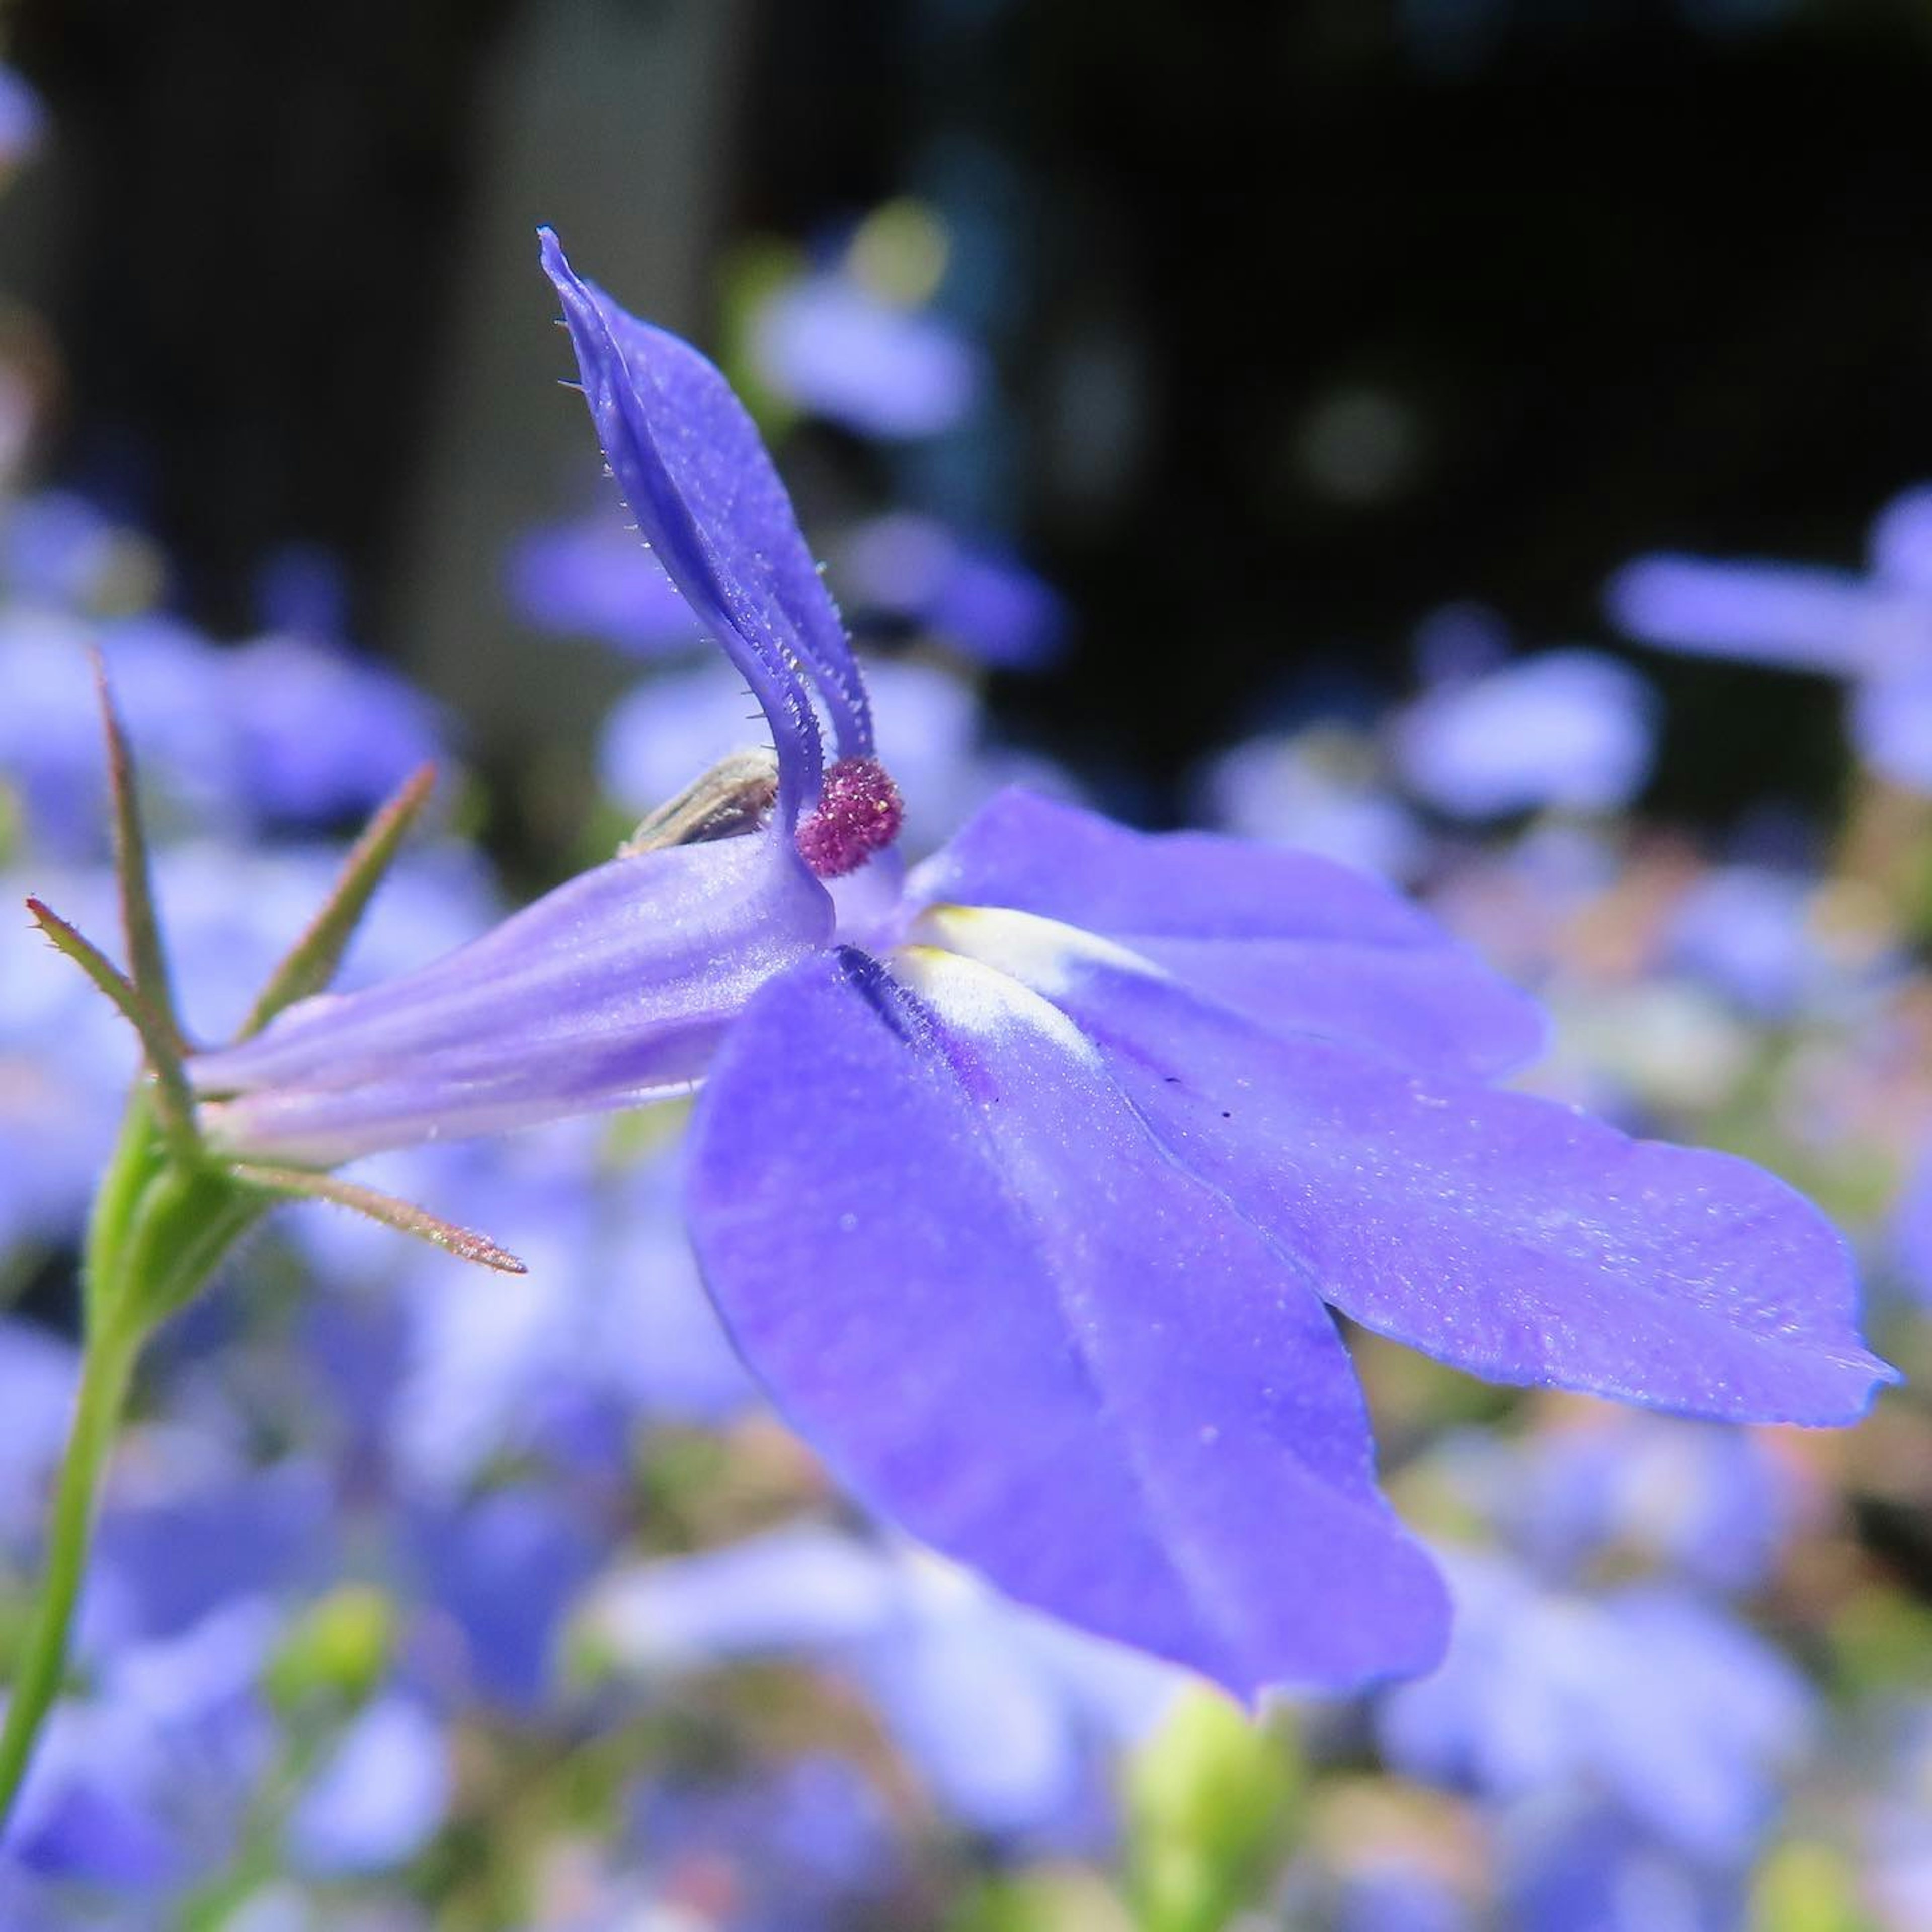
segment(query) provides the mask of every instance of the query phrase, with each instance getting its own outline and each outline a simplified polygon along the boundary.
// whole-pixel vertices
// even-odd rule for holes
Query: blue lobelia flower
[[[843,577],[862,603],[875,614],[914,624],[953,647],[970,662],[1000,668],[1040,669],[1057,659],[1065,640],[1068,615],[1056,592],[1014,556],[999,548],[970,543],[936,519],[908,511],[874,518],[854,530],[841,552]]]
[[[1748,1858],[1774,1810],[1783,1775],[1803,1759],[1816,1727],[1816,1697],[1790,1660],[1722,1609],[1672,1583],[1634,1583],[1590,1598],[1552,1591],[1511,1557],[1463,1550],[1442,1552],[1460,1612],[1454,1641],[1441,1671],[1390,1691],[1376,1710],[1377,1734],[1391,1763],[1412,1776],[1468,1788],[1504,1805],[1562,1796],[1610,1805],[1652,1838],[1696,1859],[1719,1866]]]
[[[1808,1500],[1799,1477],[1763,1438],[1750,1431],[1606,1410],[1578,1425],[1541,1430],[1525,1440],[1510,1441],[1484,1429],[1456,1431],[1440,1444],[1432,1459],[1462,1508],[1475,1512],[1551,1586],[1574,1585],[1597,1570],[1627,1568],[1632,1562],[1711,1590],[1739,1592],[1760,1586],[1769,1575]]]
[[[1590,814],[1624,807],[1647,782],[1654,756],[1655,696],[1637,673],[1603,652],[1574,646],[1509,659],[1506,632],[1486,611],[1453,606],[1425,624],[1419,641],[1427,684],[1422,694],[1396,715],[1390,728],[1394,763],[1412,792],[1426,802],[1454,817],[1479,820],[1543,808]],[[1454,656],[1431,664],[1431,643],[1448,645]]]
[[[786,401],[866,436],[893,442],[935,436],[956,426],[971,410],[986,387],[987,372],[979,348],[947,320],[932,310],[898,304],[872,289],[850,272],[832,269],[806,274],[773,292],[752,319],[748,347],[760,380]]]
[[[699,649],[705,642],[694,613],[662,568],[608,503],[594,514],[530,530],[518,541],[507,562],[508,589],[519,615],[534,627],[551,633],[586,637],[644,657],[679,655]]]
[[[451,1741],[424,1703],[406,1692],[391,1690],[364,1706],[334,1742],[289,1820],[290,1852],[297,1868],[310,1875],[338,1876],[382,1870],[406,1862],[431,1840],[448,1810],[454,1781]]]
[[[795,1523],[722,1548],[621,1568],[602,1581],[586,1618],[602,1654],[647,1683],[751,1659],[808,1659],[828,1664],[862,1684],[886,1730],[951,1820],[1010,1845],[1092,1850],[1112,1829],[1107,1790],[1115,1753],[1150,1734],[1183,1681],[1178,1672],[1018,1608],[929,1556],[808,1523]]]
[[[776,748],[732,761],[649,820],[626,851],[445,960],[382,986],[296,1006],[254,1038],[192,1063],[204,1131],[217,1147],[327,1166],[379,1148],[686,1094],[700,1079],[686,1202],[700,1262],[741,1351],[790,1420],[865,1502],[1025,1602],[1190,1666],[1244,1694],[1282,1679],[1336,1685],[1429,1666],[1442,1650],[1448,1610],[1433,1568],[1378,1495],[1364,1404],[1328,1309],[1498,1381],[1572,1386],[1696,1414],[1838,1424],[1856,1418],[1887,1370],[1860,1346],[1844,1245],[1805,1202],[1740,1160],[1632,1141],[1574,1112],[1490,1084],[1539,1043],[1534,1010],[1407,904],[1329,862],[1206,836],[1144,836],[1077,808],[1009,791],[909,877],[892,847],[902,813],[842,626],[750,421],[708,362],[577,278],[552,236],[544,241],[604,450],[644,536],[753,691]]]
[[[31,157],[44,136],[47,118],[44,106],[30,85],[13,68],[0,64],[0,170],[8,170]]]
[[[1605,592],[1610,614],[1624,630],[1648,643],[1690,653],[1751,660],[1841,677],[1852,686],[1850,729],[1858,754],[1879,774],[1917,790],[1932,790],[1932,486],[1918,485],[1892,500],[1870,526],[1868,573],[1765,562],[1724,562],[1669,554],[1637,558],[1614,575]]]

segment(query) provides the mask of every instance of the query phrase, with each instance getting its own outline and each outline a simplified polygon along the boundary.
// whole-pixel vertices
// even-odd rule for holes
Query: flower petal
[[[1174,1156],[1310,1269],[1325,1298],[1362,1324],[1492,1380],[1569,1387],[1694,1414],[1740,1420],[1840,1424],[1856,1418],[1888,1370],[1862,1348],[1855,1325],[1856,1291],[1845,1245],[1815,1208],[1772,1177],[1732,1156],[1637,1141],[1561,1105],[1411,1068],[1326,1040],[1276,1037],[1103,947],[1072,967],[1065,944],[1044,990],[1099,1046],[1113,1080]],[[979,956],[1028,978],[1036,949],[999,947],[983,922],[962,930]]]
[[[1772,562],[1726,562],[1673,554],[1640,556],[1616,572],[1605,588],[1604,600],[1610,619],[1629,634],[1653,645],[1695,655],[1739,658],[1822,674],[1857,678],[1901,661],[1914,650],[1922,622],[1909,598],[1844,571]]]
[[[306,1000],[240,1046],[194,1056],[190,1072],[198,1094],[230,1096],[201,1109],[212,1139],[233,1151],[328,1164],[422,1138],[452,1138],[634,1102],[664,1089],[682,1089],[702,1072],[720,1033],[762,980],[828,944],[833,918],[830,896],[789,857],[788,841],[756,834],[626,856],[569,881],[470,945],[412,973],[359,992]]]
[[[542,263],[560,296],[600,442],[642,534],[692,605],[728,631],[722,641],[770,716],[784,758],[788,736],[816,738],[808,706],[800,716],[794,662],[802,667],[832,716],[842,756],[868,756],[874,748],[866,697],[838,612],[806,548],[788,496],[751,419],[716,368],[688,344],[628,314],[601,290],[574,276],[554,233],[542,232]]]
[[[1932,793],[1932,667],[1922,663],[1876,677],[1854,687],[1849,719],[1852,741],[1862,760],[1880,775],[1895,784],[1918,793]]]
[[[700,1103],[689,1195],[694,1236],[709,1283],[746,1356],[796,1425],[858,1496],[1024,1601],[1202,1671],[1244,1694],[1282,1678],[1338,1684],[1429,1664],[1444,1637],[1442,1594],[1431,1569],[1378,1498],[1360,1397],[1333,1325],[1294,1268],[1156,1145],[1074,1030],[1048,1005],[998,974],[924,948],[903,955],[903,979],[849,948],[785,974],[764,989],[730,1036]]]
[[[910,880],[912,902],[1017,908],[1110,938],[1271,1030],[1357,1041],[1422,1064],[1489,1075],[1535,1058],[1544,1046],[1544,1022],[1533,1000],[1490,970],[1421,910],[1375,880],[1312,854],[1203,832],[1141,833],[1082,808],[1014,788],[995,798]]]

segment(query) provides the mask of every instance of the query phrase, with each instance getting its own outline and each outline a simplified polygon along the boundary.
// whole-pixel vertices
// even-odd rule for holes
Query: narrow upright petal
[[[721,640],[748,680],[780,734],[781,758],[817,733],[792,664],[800,666],[832,716],[842,756],[866,757],[874,749],[866,698],[837,611],[803,541],[790,500],[749,417],[716,368],[686,343],[630,315],[602,291],[574,276],[554,234],[542,235],[543,265],[561,297],[595,423],[613,472],[645,538],[695,609],[721,627]]]
[[[972,962],[920,948],[902,956],[901,977],[848,948],[782,976],[763,989],[734,1030],[700,1103],[690,1198],[694,1237],[710,1285],[748,1362],[854,1493],[1021,1600],[1203,1671],[1243,1694],[1282,1679],[1334,1684],[1427,1665],[1444,1634],[1440,1587],[1376,1492],[1366,1420],[1345,1351],[1298,1269],[1156,1144],[1076,1031],[1046,1002]]]
[[[1358,1041],[1421,1064],[1490,1075],[1535,1058],[1544,1042],[1543,1017],[1528,996],[1494,974],[1418,908],[1364,874],[1312,854],[1203,832],[1141,833],[1085,809],[1015,788],[997,796],[908,882],[913,903],[1013,908],[1108,937],[1270,1030]]]
[[[1308,1270],[1325,1298],[1364,1325],[1492,1380],[1569,1387],[1691,1414],[1732,1419],[1836,1424],[1856,1420],[1890,1371],[1859,1342],[1854,1280],[1844,1241],[1810,1204],[1768,1174],[1732,1156],[1631,1139],[1574,1110],[1313,1038],[1272,1035],[1115,950],[1090,947],[1082,958],[1069,934],[1041,988],[1099,1048],[1110,1076],[1172,1156]],[[983,958],[1027,979],[1042,949],[1030,941],[1001,948],[997,934],[968,922],[960,932]]]

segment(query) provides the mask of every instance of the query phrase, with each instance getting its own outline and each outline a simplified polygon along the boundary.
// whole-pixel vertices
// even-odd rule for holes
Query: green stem
[[[154,1325],[196,1292],[236,1239],[264,1211],[264,1198],[239,1190],[212,1169],[174,1166],[154,1131],[150,1098],[137,1089],[90,1216],[82,1266],[84,1346],[76,1408],[52,1506],[44,1576],[9,1692],[0,1742],[0,1832],[2,1835],[50,1708],[64,1678],[70,1630],[85,1571],[100,1482],[140,1352]]]
[[[64,1678],[70,1623],[82,1579],[101,1474],[114,1436],[143,1337],[132,1325],[114,1323],[91,1338],[84,1357],[76,1407],[55,1499],[45,1579],[9,1694],[0,1742],[0,1830],[3,1828],[48,1711]]]

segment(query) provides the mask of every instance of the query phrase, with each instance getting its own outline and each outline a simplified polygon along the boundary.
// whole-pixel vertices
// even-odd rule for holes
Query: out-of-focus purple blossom
[[[14,499],[0,507],[0,583],[11,604],[75,613],[110,606],[134,608],[159,588],[161,562],[143,538],[116,523],[94,503],[72,492],[50,490]]]
[[[266,1772],[273,1732],[254,1689],[276,1625],[273,1612],[258,1598],[230,1598],[176,1634],[128,1643],[104,1660],[90,1693],[59,1705],[25,1780],[0,1864],[17,1862],[43,1877],[134,1888],[149,1904],[218,1868],[232,1852],[244,1802]]]
[[[1505,1821],[1498,1849],[1499,1879],[1511,1932],[1745,1932],[1750,1891],[1744,1860],[1694,1858],[1611,1808],[1531,1802],[1519,1807]]]
[[[563,1617],[598,1559],[596,1540],[568,1513],[563,1500],[531,1484],[490,1492],[467,1504],[458,1502],[422,1506],[412,1512],[410,1541],[426,1609],[412,1660],[423,1682],[442,1698],[496,1705],[518,1713],[538,1708],[552,1682]]]
[[[1149,1736],[1182,1682],[1178,1672],[1011,1604],[958,1570],[919,1552],[801,1525],[695,1556],[662,1560],[618,1574],[601,1585],[588,1616],[606,1653],[644,1680],[750,1660],[800,1658],[835,1668],[863,1686],[896,1742],[948,1816],[992,1837],[1070,1846],[1100,1841],[1108,1831],[1107,1768],[1112,1754]]]
[[[267,638],[226,652],[221,662],[221,706],[233,736],[234,782],[238,794],[272,820],[325,824],[371,811],[418,766],[436,756],[441,748],[441,721],[430,702],[390,670],[311,638],[290,634]]]
[[[517,543],[508,565],[511,596],[520,616],[536,628],[555,634],[589,638],[636,655],[653,656],[689,650],[703,642],[703,631],[697,616],[655,557],[617,511],[606,506],[596,512],[531,531]]]
[[[839,553],[840,577],[854,607],[916,623],[974,661],[1000,668],[1036,668],[1052,662],[1064,644],[1068,620],[1063,602],[1046,583],[1012,556],[969,544],[937,520],[908,512],[877,518],[853,533]]]
[[[896,1629],[867,1652],[856,1667],[897,1743],[950,1814],[1000,1840],[1093,1850],[1107,1844],[1113,1832],[1111,1770],[1118,1753],[1148,1738],[1180,1688],[1179,1675],[1141,1656],[1010,1606],[955,1568],[916,1564]]]
[[[0,676],[9,700],[0,712],[0,781],[22,799],[28,839],[43,853],[87,854],[100,846],[106,778],[88,646],[99,645],[121,704],[134,720],[134,742],[163,833],[179,820],[202,831],[333,825],[364,814],[440,748],[435,708],[394,674],[324,643],[289,635],[223,649],[173,620],[149,616],[98,626],[50,609],[0,610]]]
[[[1762,1437],[1736,1429],[1653,1416],[1608,1415],[1587,1426],[1544,1430],[1522,1442],[1510,1442],[1482,1432],[1466,1431],[1444,1442],[1433,1459],[1465,1505],[1473,1508],[1550,1582],[1579,1580],[1602,1557],[1637,1556],[1689,1581],[1724,1592],[1749,1590],[1764,1581],[1797,1519],[1801,1501],[1796,1472]]]
[[[424,1494],[453,1496],[499,1459],[540,1456],[559,1466],[609,1474],[626,1464],[629,1431],[640,1421],[716,1422],[754,1404],[757,1394],[703,1291],[684,1231],[674,1160],[658,1154],[610,1171],[602,1189],[586,1182],[604,1156],[595,1123],[574,1122],[505,1141],[388,1155],[368,1173],[371,1183],[411,1198],[432,1198],[459,1222],[487,1226],[530,1264],[530,1272],[479,1298],[469,1270],[440,1253],[398,1246],[386,1231],[324,1208],[292,1216],[287,1226],[325,1278],[350,1287],[374,1280],[389,1284],[384,1319],[338,1304],[328,1330],[346,1396],[406,1487]]]
[[[1376,1709],[1377,1731],[1391,1762],[1412,1775],[1474,1790],[1500,1803],[1562,1793],[1612,1806],[1664,1844],[1720,1864],[1744,1857],[1772,1814],[1782,1778],[1803,1757],[1814,1729],[1814,1696],[1804,1680],[1779,1653],[1717,1610],[1669,1587],[1638,1585],[1586,1599],[1550,1592],[1528,1570],[1500,1556],[1443,1552],[1457,1612],[1448,1658],[1435,1675],[1387,1693]]]
[[[0,170],[11,167],[32,157],[45,136],[48,118],[45,106],[37,92],[14,68],[0,63]]]
[[[1196,785],[1208,821],[1238,836],[1292,846],[1390,881],[1412,879],[1421,872],[1428,855],[1428,838],[1412,813],[1389,789],[1373,745],[1366,736],[1339,725],[1316,725],[1289,735],[1262,736],[1244,741],[1220,754],[1208,764]]]
[[[1725,994],[1749,1016],[1768,1022],[1841,1016],[1854,1010],[1898,968],[1898,953],[1886,934],[1831,936],[1824,926],[1821,884],[1813,875],[1739,863],[1708,870],[1690,886],[1672,914],[1666,941],[1668,960]]]
[[[450,1741],[439,1720],[422,1702],[404,1694],[391,1691],[369,1702],[338,1737],[290,1816],[288,1850],[295,1868],[311,1876],[337,1876],[380,1871],[407,1862],[432,1839],[447,1814],[454,1783]]]
[[[598,1924],[659,1924],[715,1928],[719,1932],[832,1932],[866,1921],[867,1906],[880,1907],[904,1881],[902,1855],[885,1802],[855,1766],[833,1756],[816,1755],[712,1782],[674,1776],[651,1780],[638,1790],[634,1804],[634,1834],[650,1862],[644,1898],[633,1900],[630,1916],[602,1918]]]
[[[1546,651],[1471,677],[1444,678],[1394,717],[1390,727],[1395,764],[1408,788],[1425,802],[1454,815],[1480,820],[1543,808],[1588,812],[1613,810],[1628,802],[1648,778],[1652,760],[1656,706],[1650,687],[1635,671],[1605,654],[1579,648]]]
[[[16,607],[0,611],[0,681],[8,700],[0,710],[0,781],[20,800],[27,838],[40,853],[90,854],[100,850],[106,773],[87,646],[99,642],[122,702],[140,720],[134,735],[151,792],[196,823],[218,819],[230,808],[228,737],[221,722],[218,674],[213,648],[186,628],[156,620],[122,624],[102,632],[62,611]]]
[[[1414,1864],[1383,1858],[1347,1873],[1339,1882],[1330,1921],[1334,1932],[1472,1932],[1476,1922],[1469,1906],[1442,1879]]]
[[[1918,790],[1932,789],[1932,486],[1918,486],[1892,500],[1871,526],[1866,573],[1775,563],[1718,562],[1676,554],[1640,557],[1612,578],[1605,595],[1612,616],[1628,634],[1653,644],[1696,654],[1746,659],[1838,676],[1852,685],[1850,729],[1858,754],[1883,776]]]
[[[320,643],[342,644],[350,634],[350,586],[344,566],[338,558],[321,546],[294,542],[273,552],[256,574],[255,588],[257,620],[262,632],[270,636],[293,636]]]
[[[203,1436],[176,1439],[178,1448],[194,1444],[191,1456],[143,1456],[138,1441],[119,1460],[101,1524],[82,1610],[78,1648],[83,1656],[120,1654],[137,1645],[172,1638],[219,1612],[224,1605],[291,1593],[326,1576],[332,1557],[331,1491],[323,1471],[300,1460],[262,1468],[226,1469],[207,1465],[224,1453]]]
[[[844,269],[810,272],[774,291],[750,321],[749,349],[760,381],[793,406],[872,438],[902,441],[934,436],[957,424],[977,403],[986,379],[982,354],[971,340],[932,310],[900,304],[872,290]]]

